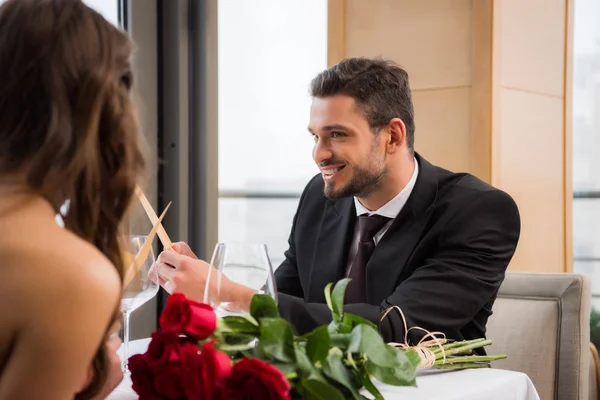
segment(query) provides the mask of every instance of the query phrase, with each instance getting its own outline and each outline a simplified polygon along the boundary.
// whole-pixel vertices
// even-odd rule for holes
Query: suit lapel
[[[415,156],[419,164],[419,175],[409,199],[375,249],[367,265],[366,277],[367,287],[367,300],[371,303],[375,304],[380,302],[392,292],[408,260],[420,239],[434,210],[438,187],[436,174],[433,166],[417,154]]]
[[[353,199],[349,197],[333,202],[328,200],[324,211],[311,266],[308,295],[307,301],[316,302],[325,302],[324,289],[330,282],[335,283],[344,277],[346,263],[349,249],[349,245],[352,240],[356,215]]]

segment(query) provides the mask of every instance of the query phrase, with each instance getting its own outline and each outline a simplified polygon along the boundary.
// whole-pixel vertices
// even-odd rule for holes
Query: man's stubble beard
[[[368,197],[380,188],[384,179],[388,172],[388,167],[383,162],[375,163],[380,165],[372,165],[366,168],[353,167],[353,175],[350,181],[346,185],[335,191],[333,183],[325,183],[324,190],[324,195],[331,200],[338,200],[344,197],[354,196],[362,198]]]

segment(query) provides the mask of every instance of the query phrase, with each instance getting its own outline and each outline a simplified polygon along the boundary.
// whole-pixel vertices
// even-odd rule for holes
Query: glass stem
[[[128,373],[129,344],[129,337],[130,335],[129,330],[131,310],[127,309],[123,311],[123,321],[124,319],[123,325],[124,329],[123,340],[122,365],[122,369],[123,373]]]

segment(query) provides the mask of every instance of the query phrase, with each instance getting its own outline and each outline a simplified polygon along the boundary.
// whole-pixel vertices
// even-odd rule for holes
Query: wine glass
[[[150,270],[155,261],[154,253],[151,247],[148,257],[143,261],[139,270],[125,289],[122,296],[120,306],[123,317],[123,340],[122,363],[122,369],[124,373],[128,373],[129,341],[129,330],[131,313],[151,299],[158,293],[158,273],[156,269]],[[129,235],[130,251],[135,255],[139,253],[147,239],[147,236],[139,235]]]
[[[245,313],[234,304],[230,302],[229,294],[221,291],[221,286],[223,275],[231,281],[262,293],[271,295],[277,303],[277,291],[272,267],[266,244],[226,243],[218,243],[215,247],[210,265],[217,271],[211,271],[207,279],[204,295],[204,302],[211,305],[219,317],[227,315],[240,315]],[[214,289],[216,279],[216,292]],[[214,290],[210,290],[212,284]]]

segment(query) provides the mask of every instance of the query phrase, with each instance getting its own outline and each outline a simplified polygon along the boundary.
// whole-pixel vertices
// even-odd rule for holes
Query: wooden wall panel
[[[470,167],[470,121],[471,91],[469,87],[464,88],[429,90],[421,90],[413,92],[413,99],[415,111],[415,147],[420,154],[433,163],[454,171],[468,171]]]
[[[359,56],[382,57],[392,59],[408,70],[413,90],[449,87],[463,87],[471,84],[471,0],[378,0],[374,1],[356,0],[346,0],[346,56]]]
[[[571,271],[571,251],[570,82],[571,64],[572,0],[375,0],[330,0],[330,11],[335,8],[344,21],[335,21],[329,41],[340,42],[340,26],[344,26],[342,39],[345,57],[356,56],[382,57],[394,60],[409,71],[416,113],[416,149],[433,162],[450,170],[470,172],[513,195],[522,211],[523,233],[511,269],[537,271]]]
[[[345,26],[346,16],[346,0],[328,0],[328,66],[333,66],[344,58],[346,53],[345,45],[346,41],[346,30]]]
[[[501,24],[501,40],[496,42],[501,56],[498,61],[502,64],[501,84],[505,86],[559,97],[563,98],[565,30],[565,0],[501,0],[496,2],[495,14],[499,20],[493,22]]]
[[[471,57],[472,67],[471,106],[471,123],[470,132],[471,136],[470,151],[470,172],[484,181],[491,183],[491,168],[492,146],[491,142],[492,120],[492,80],[493,26],[491,22],[493,17],[493,0],[478,0],[473,2],[472,19],[472,53]]]
[[[571,258],[566,243],[571,241],[570,230],[566,216],[571,212],[566,203],[567,183],[571,179],[565,157],[565,139],[569,133],[565,129],[571,122],[565,113],[566,91],[565,78],[566,42],[567,0],[534,0],[527,2],[515,0],[497,1],[493,2],[493,15],[492,112],[493,116],[492,139],[492,184],[509,192],[516,200],[522,214],[522,234],[518,249],[510,268],[514,270],[526,270],[560,272],[570,270]]]
[[[501,102],[497,109],[497,118],[502,121],[503,131],[511,134],[494,135],[494,147],[493,183],[512,195],[519,207],[522,221],[522,230],[519,246],[510,267],[514,270],[534,270],[552,272],[564,272],[564,240],[565,230],[563,216],[564,209],[563,186],[564,171],[563,148],[563,108],[561,99],[522,91],[503,88],[500,94]]]
[[[471,137],[471,89],[472,65],[471,60],[472,14],[472,0],[426,0],[417,2],[408,0],[380,0],[373,2],[358,0],[346,0],[346,56],[381,57],[394,60],[408,71],[414,101],[416,117],[416,150],[433,162],[458,171],[470,171]]]

